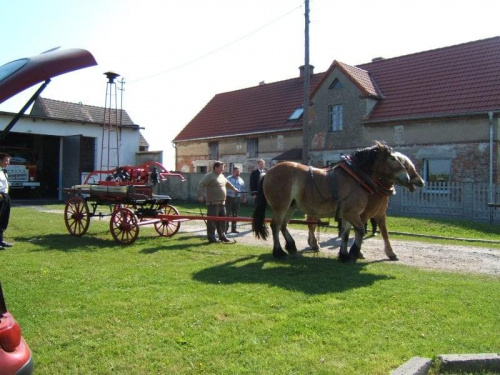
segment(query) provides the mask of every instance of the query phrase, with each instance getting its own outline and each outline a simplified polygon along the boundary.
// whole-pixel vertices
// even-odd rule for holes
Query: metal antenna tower
[[[119,142],[120,138],[119,133],[122,120],[122,113],[121,109],[118,109],[117,100],[117,89],[115,79],[121,75],[110,71],[103,74],[108,78],[106,89],[106,94],[103,120],[102,137],[101,157],[100,170],[111,170],[119,166]]]

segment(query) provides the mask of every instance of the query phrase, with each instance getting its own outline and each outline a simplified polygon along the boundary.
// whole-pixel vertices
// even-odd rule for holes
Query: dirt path
[[[485,246],[485,247],[450,245],[434,244],[411,241],[399,241],[391,238],[391,242],[394,252],[398,255],[399,261],[393,262],[427,269],[441,270],[453,272],[466,272],[492,275],[500,277],[500,250]],[[382,238],[378,235],[374,237],[368,237],[363,243],[362,251],[365,257],[365,261],[389,261],[385,255]],[[249,224],[239,224],[240,234],[228,234],[229,238],[234,238],[237,242],[267,247],[271,252],[272,244],[272,238],[266,241],[255,238]],[[336,257],[340,246],[340,239],[320,231],[319,237],[322,256]],[[299,252],[306,251],[310,248],[307,243],[307,230],[292,229],[291,232],[294,237]],[[206,233],[204,223],[192,221],[181,224],[180,232],[192,232],[204,237]]]

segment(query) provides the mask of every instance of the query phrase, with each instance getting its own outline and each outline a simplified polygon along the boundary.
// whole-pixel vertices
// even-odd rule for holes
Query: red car
[[[91,53],[82,49],[55,49],[33,57],[16,60],[0,66],[0,103],[28,88],[38,83],[44,82],[27,103],[5,128],[0,131],[0,141],[4,138],[27,109],[36,99],[50,82],[50,78],[76,70],[92,66],[97,64]],[[12,315],[7,311],[0,283],[0,375],[28,375],[33,373],[33,361],[30,349],[21,335],[21,330],[19,325]]]
[[[21,334],[20,326],[11,314],[7,310],[2,290],[0,283],[0,375],[28,375],[33,373],[33,361],[30,350]]]

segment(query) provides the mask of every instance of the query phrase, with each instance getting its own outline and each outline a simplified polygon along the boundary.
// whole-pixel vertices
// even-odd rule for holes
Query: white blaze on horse
[[[290,255],[295,255],[297,251],[295,243],[287,228],[287,224],[294,211],[298,209],[312,218],[316,218],[340,216],[343,220],[339,258],[344,261],[355,260],[359,257],[364,233],[364,223],[371,218],[376,218],[383,236],[387,234],[385,215],[389,196],[393,194],[395,182],[402,185],[409,184],[410,179],[406,169],[400,160],[393,155],[390,147],[377,142],[375,146],[355,152],[333,168],[329,169],[312,168],[298,163],[288,162],[281,163],[271,168],[260,182],[256,206],[253,214],[252,229],[257,237],[267,239],[268,229],[265,224],[265,212],[268,204],[273,210],[271,226],[273,238],[273,257],[282,258],[288,255],[280,246],[279,231],[283,234],[286,243],[285,248]],[[355,228],[356,234],[355,241],[348,253],[347,244],[351,225]],[[398,259],[387,242],[385,252],[390,259]]]

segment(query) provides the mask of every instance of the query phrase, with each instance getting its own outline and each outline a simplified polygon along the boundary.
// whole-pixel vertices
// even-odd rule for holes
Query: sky
[[[99,65],[54,78],[42,94],[44,98],[104,107],[107,81],[103,73],[110,71],[117,72],[124,83],[123,107],[135,123],[144,128],[142,132],[150,146],[150,150],[163,150],[163,165],[170,170],[175,167],[172,140],[216,94],[254,86],[263,81],[269,83],[299,77],[299,66],[304,65],[304,0],[298,0],[61,0],[0,0],[0,65],[16,59],[32,56],[55,47],[88,49],[96,59]],[[309,59],[316,73],[326,71],[334,60],[353,65],[369,62],[376,57],[390,58],[492,37],[500,35],[500,24],[497,19],[500,3],[494,0],[310,0]],[[38,86],[34,86],[0,105],[0,111],[18,112]]]

